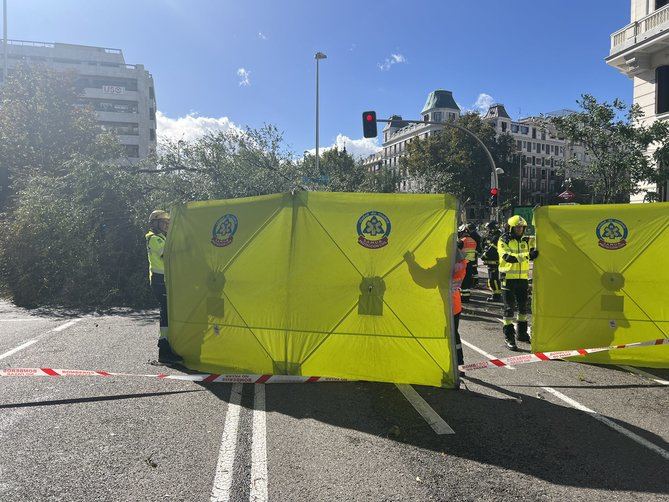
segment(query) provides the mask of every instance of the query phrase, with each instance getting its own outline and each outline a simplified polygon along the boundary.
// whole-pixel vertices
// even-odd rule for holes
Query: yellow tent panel
[[[669,337],[669,271],[667,253],[669,246],[669,203],[581,206],[556,206],[542,207],[535,212],[539,258],[535,261],[533,303],[534,321],[532,347],[533,351],[546,351],[607,346]],[[635,348],[597,354],[577,359],[591,362],[669,368],[669,345]]]
[[[453,387],[456,381],[450,298],[450,278],[456,234],[456,200],[450,196],[432,195],[299,192],[232,200],[189,203],[175,208],[166,250],[170,344],[192,369],[221,373],[285,374],[334,377]],[[443,278],[427,285],[415,280],[403,256],[408,251],[414,252],[418,266],[428,274],[440,274]]]

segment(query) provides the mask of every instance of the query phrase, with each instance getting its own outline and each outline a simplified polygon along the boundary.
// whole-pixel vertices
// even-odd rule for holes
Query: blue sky
[[[350,149],[362,153],[374,147],[361,141],[361,111],[375,108],[381,117],[396,113],[416,119],[430,90],[438,88],[451,89],[462,108],[472,108],[483,93],[506,105],[512,117],[574,107],[580,93],[589,92],[601,99],[621,98],[631,101],[632,82],[605,64],[611,33],[629,23],[630,0],[490,0],[468,1],[442,0],[331,1],[305,0],[9,0],[9,38],[16,39],[96,45],[123,49],[127,63],[143,63],[154,76],[163,133],[190,137],[202,130],[249,125],[255,127],[267,122],[279,125],[292,149],[298,153],[314,147],[315,51],[324,51],[329,58],[321,63],[321,146],[346,141]]]

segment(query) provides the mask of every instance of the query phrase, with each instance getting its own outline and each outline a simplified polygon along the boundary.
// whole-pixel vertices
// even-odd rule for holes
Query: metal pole
[[[522,188],[523,166],[523,159],[524,155],[521,153],[519,156],[519,192],[518,205],[521,206],[522,204]]]
[[[316,136],[315,140],[316,146],[316,156],[315,163],[316,173],[319,174],[320,173],[319,168],[319,59],[317,54],[316,56]]]
[[[3,0],[3,84],[6,82],[8,74],[8,57],[7,52],[8,48],[7,35],[7,0]]]

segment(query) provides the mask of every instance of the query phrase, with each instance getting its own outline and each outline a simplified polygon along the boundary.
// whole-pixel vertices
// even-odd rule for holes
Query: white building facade
[[[562,138],[558,138],[556,132],[545,126],[544,121],[538,118],[526,118],[515,121],[511,119],[503,105],[497,104],[491,106],[484,118],[494,127],[498,135],[510,134],[516,142],[519,163],[517,168],[522,171],[522,179],[523,203],[544,203],[548,194],[557,195],[561,190],[563,178],[557,175],[557,169],[567,165],[564,160],[574,157],[581,161],[586,161],[587,157],[583,148],[570,145]],[[398,175],[405,174],[400,172],[400,157],[406,153],[407,145],[412,141],[426,138],[441,131],[445,126],[430,124],[409,124],[403,121],[401,116],[392,116],[389,123],[384,127],[382,148],[380,152],[367,158],[364,163],[371,172],[387,168]],[[450,91],[437,90],[431,92],[421,112],[424,121],[456,122],[462,114]],[[401,181],[400,190],[407,190],[406,181]],[[566,177],[576,177],[576,173],[567,173]]]
[[[644,113],[642,122],[647,125],[652,124],[655,120],[669,120],[669,49],[669,0],[631,0],[631,23],[611,35],[611,50],[606,62],[633,80],[633,102],[639,105]],[[659,200],[668,201],[669,186],[642,185],[643,192],[632,197],[632,202],[645,202],[648,192],[657,194]],[[648,154],[653,153],[652,147]],[[668,166],[662,166],[665,170]]]
[[[9,40],[7,48],[8,69],[10,73],[19,64],[36,65],[40,64],[53,69],[63,71],[74,71],[77,76],[77,85],[81,95],[81,102],[92,107],[95,111],[98,122],[103,128],[115,132],[125,150],[125,157],[131,161],[136,161],[156,152],[156,105],[155,90],[152,75],[140,64],[126,64],[121,50],[117,49],[58,43],[50,43]],[[0,61],[2,61],[2,44],[0,44]]]

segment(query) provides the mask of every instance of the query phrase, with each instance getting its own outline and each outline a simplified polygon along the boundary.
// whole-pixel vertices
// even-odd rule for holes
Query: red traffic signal
[[[490,195],[493,196],[498,196],[499,193],[499,189],[495,187],[494,187],[490,189]]]
[[[376,112],[374,111],[366,111],[362,113],[363,123],[363,136],[366,138],[373,138],[377,137],[378,133],[377,129]]]

